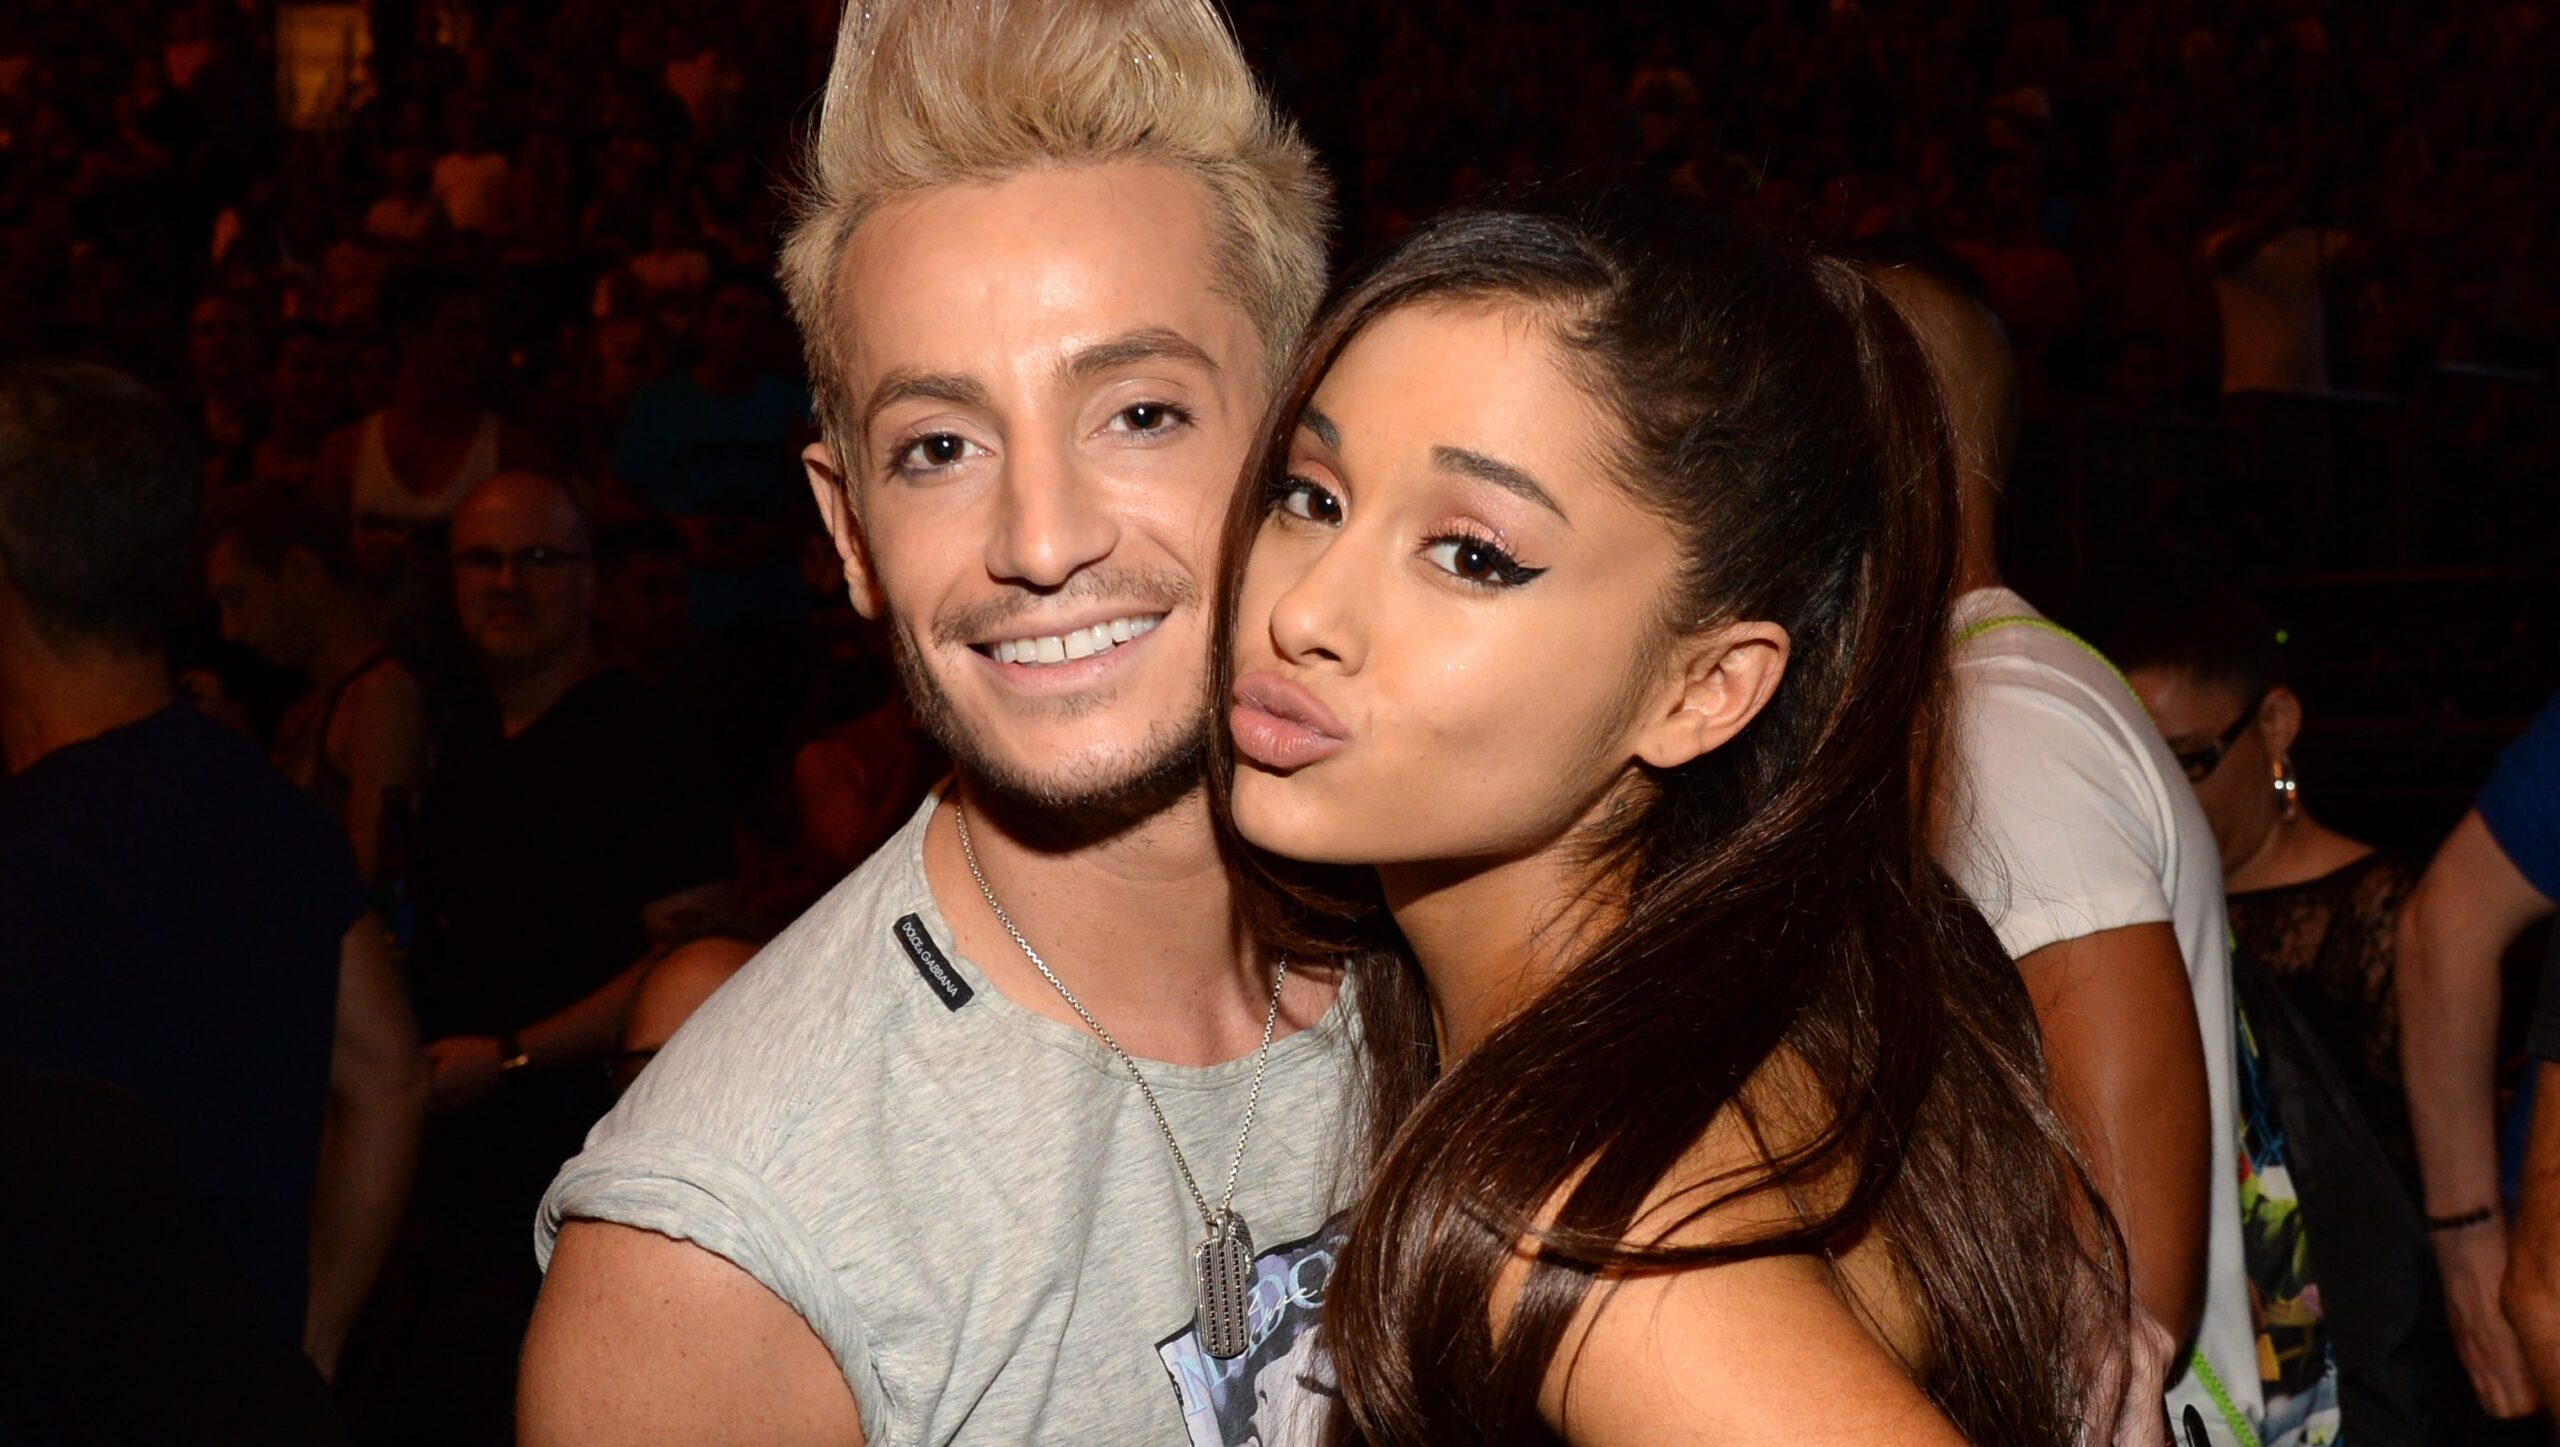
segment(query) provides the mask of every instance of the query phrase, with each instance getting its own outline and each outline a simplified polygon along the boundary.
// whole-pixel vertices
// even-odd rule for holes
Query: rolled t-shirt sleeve
[[[1981,908],[2013,959],[2049,945],[2113,929],[2173,920],[2172,905],[2161,882],[2163,822],[2145,815],[2151,784],[2127,763],[2121,741],[2109,737],[2094,712],[2081,710],[2046,689],[2003,678],[1995,668],[1966,680],[1964,713],[1956,738],[1964,784],[1943,852],[1948,871]]]
[[[867,1354],[853,1349],[865,1339],[851,1302],[811,1236],[761,1175],[718,1149],[675,1132],[643,1126],[609,1133],[600,1127],[584,1151],[565,1165],[544,1196],[536,1229],[536,1255],[546,1270],[559,1229],[572,1219],[590,1219],[647,1230],[699,1246],[745,1271],[806,1319],[821,1338],[837,1347],[840,1367],[851,1382],[868,1374]]]
[[[590,1130],[583,1150],[563,1166],[545,1193],[534,1223],[536,1259],[547,1271],[558,1233],[570,1220],[587,1219],[646,1230],[701,1247],[738,1267],[803,1317],[834,1354],[866,1422],[880,1429],[895,1420],[879,1382],[867,1326],[806,1216],[807,1203],[784,1185],[778,1153],[799,1127],[804,1092],[793,1084],[797,1070],[828,1068],[828,1035],[841,1018],[822,1004],[832,987],[814,972],[778,970],[761,957],[736,975],[681,1027],[616,1106]]]
[[[2527,881],[2547,898],[2560,899],[2560,695],[2547,702],[2523,733],[2503,751],[2490,779],[2475,800],[2475,808],[2496,843]]]

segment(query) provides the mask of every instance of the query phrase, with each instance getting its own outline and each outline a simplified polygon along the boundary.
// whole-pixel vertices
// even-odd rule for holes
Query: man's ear
[[[1638,724],[1631,751],[1645,763],[1664,770],[1679,767],[1725,744],[1764,708],[1784,675],[1790,644],[1785,630],[1772,622],[1744,622],[1712,630],[1674,646],[1664,682]]]
[[[803,449],[801,456],[818,508],[841,560],[852,604],[863,618],[876,620],[883,615],[884,605],[870,564],[860,519],[850,500],[849,482],[840,474],[828,444],[818,440]]]

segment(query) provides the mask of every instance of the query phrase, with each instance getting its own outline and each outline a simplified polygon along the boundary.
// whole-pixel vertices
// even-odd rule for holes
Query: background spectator
[[[348,1440],[341,1415],[312,1364],[274,1327],[271,1305],[245,1275],[180,1162],[180,1146],[148,1106],[129,1092],[93,1079],[35,1073],[0,1063],[0,1159],[42,1163],[0,1194],[0,1250],[6,1253],[11,1289],[0,1297],[0,1435],[13,1442],[160,1442],[216,1440],[278,1444],[334,1444]]]
[[[540,1282],[523,1235],[544,1186],[609,1100],[605,1068],[651,950],[651,924],[730,877],[728,825],[664,707],[640,680],[608,667],[593,645],[594,543],[586,520],[565,485],[532,473],[501,473],[470,492],[455,513],[450,541],[456,615],[480,684],[447,748],[422,824],[417,875],[425,916],[417,985],[428,1033],[434,1107],[414,1217],[386,1330],[399,1345],[372,1386],[362,1423],[399,1440],[453,1442],[502,1437],[512,1412],[514,1358]]]
[[[2305,723],[2302,703],[2289,686],[2276,626],[2246,595],[2223,589],[2184,604],[2157,606],[2130,616],[2109,649],[2195,789],[2218,845],[2230,927],[2240,950],[2283,978],[2291,1001],[2351,1084],[2357,1103],[2414,1196],[2418,1182],[2400,1076],[2393,971],[2398,913],[2416,878],[2414,868],[2318,822],[2304,801],[2293,757]]]
[[[462,275],[432,267],[395,275],[386,283],[383,307],[396,355],[390,403],[331,438],[320,463],[319,476],[324,496],[352,520],[358,532],[395,544],[436,544],[459,499],[501,468],[532,465],[536,450],[528,437],[493,408],[486,384],[492,342],[486,305]]]
[[[427,763],[426,707],[418,679],[392,654],[354,569],[343,519],[318,504],[287,493],[252,498],[217,526],[206,562],[207,589],[219,610],[224,636],[307,681],[310,689],[288,708],[274,729],[270,758],[280,772],[341,820],[364,878],[379,881],[386,806],[404,810],[422,791]]]
[[[178,418],[130,378],[87,365],[20,363],[0,368],[0,737],[11,779],[0,805],[0,938],[8,941],[8,968],[0,973],[0,1062],[105,1081],[138,1097],[177,1138],[180,1165],[266,1307],[265,1328],[333,1373],[354,1315],[376,1276],[406,1198],[424,1086],[410,1012],[337,824],[279,778],[249,745],[177,702],[163,640],[166,614],[186,575],[198,475]]]
[[[2494,1416],[2518,1416],[2541,1405],[2515,1333],[2503,1315],[2500,1296],[2508,1265],[2507,1191],[2501,1185],[2494,1087],[2502,958],[2527,928],[2551,916],[2560,893],[2560,699],[2553,700],[2503,756],[2495,774],[2432,860],[2401,915],[2397,980],[2403,1024],[2402,1057],[2428,1224],[2433,1231],[2456,1343],[2482,1402]]]
[[[765,278],[733,271],[711,289],[701,317],[699,361],[636,392],[617,442],[614,469],[650,510],[673,521],[685,537],[695,624],[711,632],[748,620],[787,620],[806,614],[808,591],[797,564],[807,496],[797,454],[814,436],[806,387],[781,367],[779,294]]]
[[[2093,1179],[2121,1224],[2133,1294],[2178,1345],[2168,1387],[2172,1416],[2191,1406],[2237,1439],[2266,1424],[2276,1384],[2262,1381],[2235,1173],[2226,1150],[2237,1137],[2231,970],[2210,835],[2191,795],[2165,781],[2172,766],[2112,668],[2003,584],[1993,552],[1998,496],[2009,474],[2021,403],[2017,366],[1997,319],[1954,278],[1908,265],[1875,269],[1878,286],[1916,334],[1942,397],[1960,500],[1955,597],[1950,607],[1951,719],[1935,848],[1947,871],[1980,908],[2017,964],[2041,1022],[2057,1110],[2086,1150]]]

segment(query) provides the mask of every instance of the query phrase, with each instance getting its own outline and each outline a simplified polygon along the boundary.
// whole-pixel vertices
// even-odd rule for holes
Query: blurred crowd
[[[180,408],[201,460],[197,588],[171,658],[196,709],[238,730],[331,815],[399,952],[436,1105],[404,1234],[347,1346],[344,1395],[377,1439],[460,1442],[503,1432],[512,1355],[534,1292],[524,1226],[549,1171],[682,1013],[897,825],[936,773],[877,639],[852,612],[797,458],[813,435],[796,343],[771,275],[792,150],[829,60],[837,1],[375,0],[366,62],[337,91],[284,103],[279,12],[353,10],[255,0],[20,0],[0,10],[0,353],[99,361],[148,380]],[[2044,612],[2131,647],[2159,678],[2203,684],[2193,730],[2225,752],[2261,748],[2222,807],[2234,832],[2272,829],[2308,706],[2344,723],[2299,748],[2325,815],[2396,850],[2387,865],[2332,879],[2336,847],[2293,872],[2330,892],[2234,901],[2234,926],[2295,977],[2405,1182],[2418,1185],[2387,994],[2393,922],[2423,855],[2554,680],[2551,476],[2560,448],[2551,372],[2560,355],[2560,7],[2484,0],[2167,0],[1624,4],[1239,3],[1244,46],[1340,178],[1346,260],[1447,204],[1539,175],[1583,171],[1676,190],[1883,255],[1925,249],[1977,281],[2017,353],[2026,426],[2002,520],[2005,572]],[[2147,600],[2207,585],[2251,590],[2171,618]],[[2356,919],[2352,945],[2321,953],[2332,915]],[[2292,637],[2272,662],[2234,642]]]
[[[2163,574],[2254,586],[2342,625],[2301,639],[2318,672],[2411,763],[2414,798],[2378,797],[2382,826],[2414,835],[2440,826],[2549,668],[2548,594],[2511,580],[2535,564],[2559,436],[2552,410],[2555,18],[2541,3],[2112,3],[1350,4],[1237,5],[1246,47],[1342,181],[1346,259],[1442,205],[1541,172],[1613,173],[1694,193],[1844,240],[1948,247],[1979,272],[2021,355],[2030,427],[2007,524],[2014,571],[2055,613],[2098,631]],[[784,579],[813,523],[785,469],[754,459],[786,447],[794,348],[763,277],[833,29],[832,0],[643,5],[383,0],[370,13],[370,55],[312,91],[276,43],[282,18],[353,10],[256,0],[28,0],[0,20],[0,350],[114,361],[185,399],[205,436],[209,492],[278,482],[344,511],[432,516],[471,474],[523,461],[572,479],[605,523],[656,515],[680,529],[699,622],[789,615],[803,603]],[[2451,655],[2416,656],[2409,617],[2491,609],[2523,620]],[[2492,722],[2485,738],[2408,721],[2448,713]]]

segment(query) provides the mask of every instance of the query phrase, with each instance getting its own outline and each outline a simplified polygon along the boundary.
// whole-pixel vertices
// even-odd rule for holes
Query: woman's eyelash
[[[1450,549],[1450,562],[1440,565],[1461,582],[1488,588],[1510,588],[1522,586],[1543,574],[1548,569],[1521,564],[1493,539],[1475,532],[1460,530],[1437,535],[1426,540],[1427,553]]]
[[[1425,538],[1422,555],[1458,582],[1478,588],[1493,590],[1521,587],[1548,570],[1519,563],[1496,538],[1462,527]],[[1261,488],[1265,515],[1282,516],[1322,527],[1337,527],[1341,520],[1341,501],[1321,485],[1301,476],[1285,475],[1267,480]]]
[[[1266,482],[1262,488],[1265,514],[1285,514],[1299,520],[1328,525],[1339,521],[1341,509],[1339,499],[1327,489],[1303,477],[1286,475]],[[1306,501],[1305,509],[1296,508],[1291,504],[1302,497]]]

